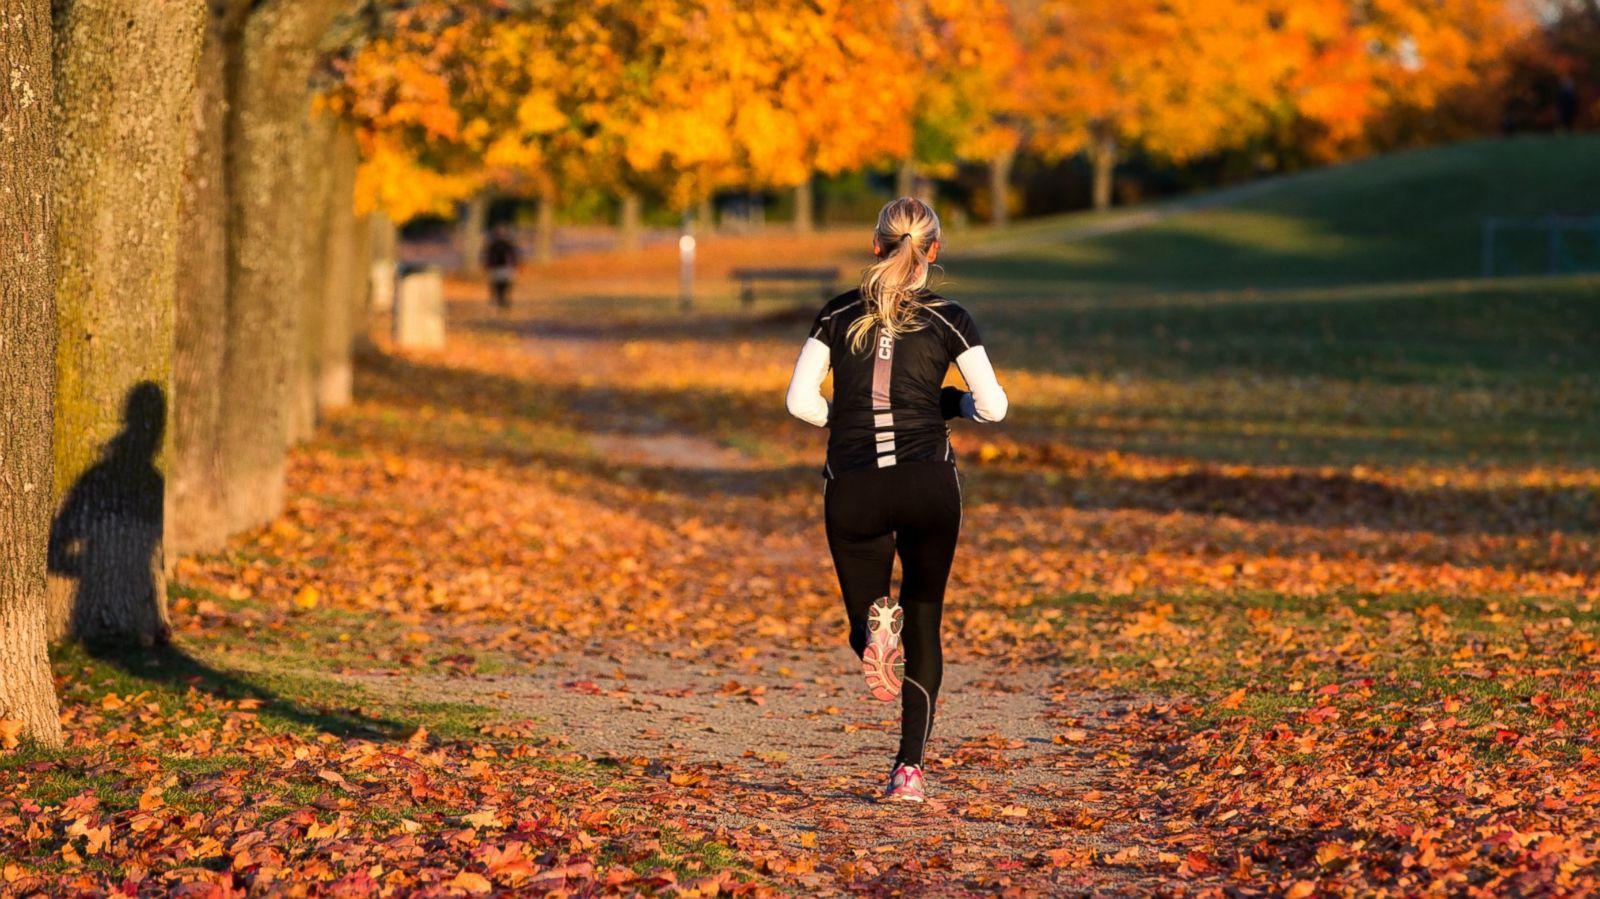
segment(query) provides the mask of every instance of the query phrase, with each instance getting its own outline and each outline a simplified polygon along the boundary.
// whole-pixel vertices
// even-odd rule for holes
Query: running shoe
[[[891,701],[899,697],[902,687],[904,659],[900,638],[904,618],[902,609],[887,596],[874,601],[869,611],[868,620],[869,639],[862,656],[863,673],[872,696],[881,701]]]
[[[885,801],[900,801],[921,803],[925,801],[924,776],[920,766],[897,763],[893,768],[884,797]]]

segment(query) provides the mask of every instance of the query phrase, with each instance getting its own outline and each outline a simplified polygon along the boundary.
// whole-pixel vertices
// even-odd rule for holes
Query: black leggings
[[[940,630],[944,596],[959,533],[961,514],[960,480],[952,462],[914,462],[883,468],[845,472],[827,484],[825,496],[826,530],[850,625],[849,643],[859,657],[868,641],[867,616],[873,600],[889,595],[894,557],[898,550],[902,565],[901,604],[904,614],[905,683],[902,690],[902,726],[898,762],[921,765],[931,727],[943,670]]]

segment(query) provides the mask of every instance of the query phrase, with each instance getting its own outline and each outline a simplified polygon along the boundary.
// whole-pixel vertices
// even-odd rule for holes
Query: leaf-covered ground
[[[412,894],[801,892],[1382,894],[1591,892],[1600,873],[1596,738],[1600,733],[1600,428],[1600,288],[1580,282],[1455,289],[1102,300],[971,292],[1013,402],[1013,418],[991,431],[957,427],[969,501],[947,620],[948,687],[931,750],[931,802],[923,808],[874,803],[893,749],[893,712],[858,691],[820,527],[820,433],[786,417],[780,396],[808,313],[674,315],[572,295],[501,320],[462,300],[450,349],[436,354],[367,353],[359,366],[358,401],[294,454],[289,512],[216,556],[180,560],[174,579],[175,644],[161,652],[63,650],[56,659],[71,749],[0,753],[0,891],[37,892]]]

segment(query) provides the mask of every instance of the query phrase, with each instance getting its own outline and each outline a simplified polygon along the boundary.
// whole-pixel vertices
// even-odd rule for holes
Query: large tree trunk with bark
[[[229,244],[230,176],[226,158],[230,103],[228,91],[237,61],[241,24],[251,0],[231,0],[213,5],[203,40],[189,126],[189,138],[179,216],[173,390],[173,451],[167,495],[166,536],[168,553],[177,554],[211,551],[223,545],[229,533],[219,439],[224,414],[221,389],[226,347],[230,249]]]
[[[163,564],[163,526],[168,412],[171,382],[178,211],[190,110],[205,9],[204,0],[151,0],[133,5],[108,0],[70,0],[56,3],[57,117],[57,393],[54,436],[56,513],[50,547],[52,634],[156,642],[168,637]]]
[[[642,241],[641,202],[639,194],[632,192],[622,194],[619,218],[619,245],[621,250],[630,252],[640,249]]]
[[[304,192],[308,166],[307,149],[310,136],[310,78],[318,43],[343,4],[342,0],[268,0],[255,6],[244,26],[233,103],[229,159],[232,196],[230,217],[231,275],[222,397],[225,413],[220,442],[227,493],[230,531],[247,530],[269,521],[281,511],[284,494],[285,451],[290,439],[293,377],[301,348],[301,294],[307,281],[307,254],[310,248]]]
[[[320,318],[320,340],[315,349],[315,401],[319,412],[347,407],[352,401],[352,324],[358,305],[364,302],[370,266],[368,223],[356,215],[354,201],[356,171],[359,164],[359,149],[354,133],[348,126],[335,123],[326,158],[328,181],[325,197],[326,239],[321,290],[323,307]]]
[[[0,720],[21,721],[24,737],[51,747],[61,742],[57,702],[47,656],[47,547],[52,507],[52,419],[56,333],[53,199],[51,188],[53,141],[52,33],[50,0],[0,0],[0,71],[8,74],[0,80],[0,283],[0,477]]]
[[[795,186],[794,219],[794,229],[797,233],[808,234],[814,232],[815,222],[815,199],[813,181],[809,178]]]
[[[312,439],[318,416],[316,396],[322,345],[329,298],[326,289],[329,242],[331,176],[327,162],[339,125],[327,116],[316,116],[308,124],[304,151],[307,157],[300,196],[302,225],[306,236],[300,285],[290,295],[299,304],[297,350],[290,372],[288,439],[290,446]]]
[[[1108,134],[1098,136],[1090,149],[1090,157],[1093,170],[1092,195],[1094,209],[1103,211],[1111,208],[1114,198],[1113,193],[1115,168],[1118,161],[1118,145],[1115,137]]]

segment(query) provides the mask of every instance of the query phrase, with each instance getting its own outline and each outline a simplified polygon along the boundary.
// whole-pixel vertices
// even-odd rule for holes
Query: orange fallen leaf
[[[448,885],[471,895],[483,895],[493,891],[493,884],[482,875],[471,871],[462,871],[451,880]]]

